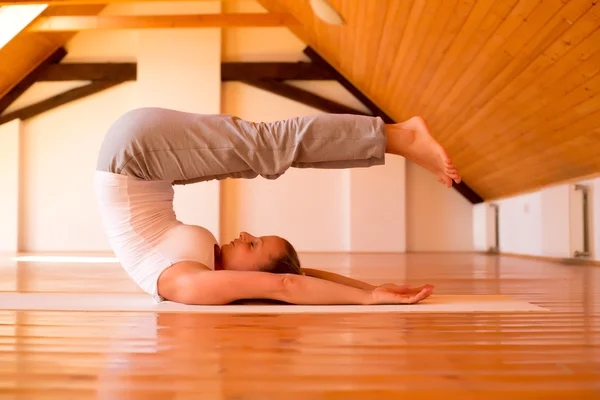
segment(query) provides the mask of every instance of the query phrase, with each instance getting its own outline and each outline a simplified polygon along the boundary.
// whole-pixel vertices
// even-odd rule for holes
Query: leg
[[[214,179],[235,178],[253,178],[259,175],[269,179],[275,179],[291,167],[306,168],[339,168],[364,167],[383,164],[386,146],[386,126],[380,118],[350,115],[327,114],[296,118],[268,123],[253,123],[230,115],[202,115],[157,108],[146,108],[132,111],[120,118],[110,129],[101,148],[97,169],[135,177],[146,180],[168,180],[176,184],[186,184]]]
[[[386,152],[402,156],[434,173],[437,177],[438,181],[450,187],[453,179],[458,184],[461,180],[460,176],[443,148],[432,136],[426,124],[422,118],[418,117],[414,117],[406,121],[396,124],[392,124],[386,125],[387,135],[387,143]]]

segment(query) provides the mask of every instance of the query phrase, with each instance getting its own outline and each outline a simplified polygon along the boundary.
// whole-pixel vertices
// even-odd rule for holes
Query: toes
[[[438,179],[439,182],[443,184],[447,187],[450,188],[452,185],[452,180],[450,177],[446,176],[439,176]]]
[[[451,166],[446,166],[444,170],[445,174],[457,184],[461,182],[461,178],[455,166],[453,165],[449,165]]]

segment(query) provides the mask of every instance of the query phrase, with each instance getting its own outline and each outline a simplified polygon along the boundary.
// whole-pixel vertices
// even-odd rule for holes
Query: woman
[[[255,237],[245,232],[232,242],[219,246],[213,234],[202,227],[184,224],[177,220],[173,207],[173,185],[228,178],[254,178],[260,175],[268,179],[276,179],[289,168],[356,168],[383,164],[385,153],[400,155],[432,171],[441,183],[451,187],[453,181],[460,182],[460,177],[444,150],[433,138],[423,120],[417,117],[399,124],[386,124],[378,117],[330,114],[296,118],[268,123],[253,123],[230,115],[203,115],[158,108],[140,108],[124,114],[110,128],[101,147],[95,174],[95,188],[104,225],[112,248],[130,277],[158,302],[165,300],[189,304],[227,304],[238,299],[271,299],[297,304],[396,304],[415,303],[429,296],[434,288],[430,285],[415,289],[390,284],[377,287],[332,273],[302,269],[293,246],[284,239],[276,236]]]

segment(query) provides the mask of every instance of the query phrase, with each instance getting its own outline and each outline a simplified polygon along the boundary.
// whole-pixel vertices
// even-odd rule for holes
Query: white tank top
[[[201,263],[214,270],[214,246],[218,243],[212,233],[203,227],[185,224],[177,220],[173,206],[174,189],[169,181],[146,181],[128,176],[95,170],[94,185],[105,230],[112,247],[123,266],[136,281],[140,281],[142,275],[152,274],[152,270],[157,267],[152,265],[151,254],[161,256],[172,264],[183,261],[195,261]]]

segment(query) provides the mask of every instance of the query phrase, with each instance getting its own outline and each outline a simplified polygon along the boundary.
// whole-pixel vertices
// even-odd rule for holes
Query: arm
[[[228,304],[236,300],[249,299],[269,299],[282,301],[295,304],[368,304],[371,294],[367,291],[323,280],[305,276],[249,271],[217,271],[203,270],[180,276],[170,290],[162,290],[161,295],[166,299],[187,304],[220,305]]]
[[[242,299],[272,299],[294,304],[324,305],[339,304],[398,304],[415,303],[429,296],[430,291],[425,291],[415,295],[398,294],[387,291],[367,290],[356,288],[333,282],[308,276],[249,271],[212,271],[201,264],[193,262],[184,262],[173,265],[163,272],[159,279],[159,294],[169,300],[187,304],[223,305]]]
[[[377,287],[362,281],[357,280],[334,273],[326,271],[311,269],[302,268],[302,272],[309,276],[338,283],[349,286],[365,290],[372,290]]]

